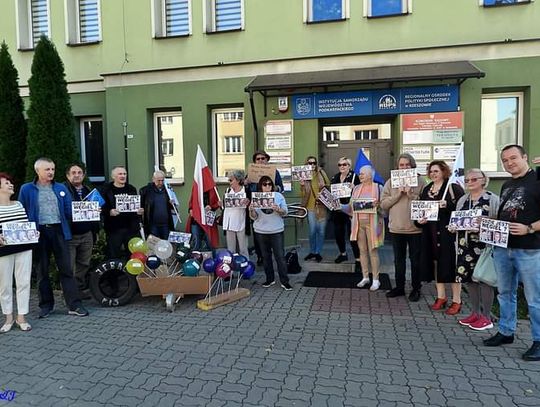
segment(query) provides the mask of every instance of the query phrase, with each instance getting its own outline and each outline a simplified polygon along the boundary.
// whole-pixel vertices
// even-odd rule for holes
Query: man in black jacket
[[[174,230],[173,218],[172,214],[173,204],[169,198],[166,188],[164,184],[165,174],[161,171],[157,171],[153,173],[152,182],[140,189],[141,202],[141,206],[144,210],[144,229],[147,234],[151,234],[167,241],[170,230]]]

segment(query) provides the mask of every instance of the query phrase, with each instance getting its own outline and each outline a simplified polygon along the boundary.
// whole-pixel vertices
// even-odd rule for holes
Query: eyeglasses
[[[235,180],[233,179],[228,179],[229,182],[233,182]]]
[[[258,156],[260,157],[256,157],[256,161],[261,161],[266,160],[266,157],[264,156]]]
[[[265,182],[261,184],[264,186],[272,186],[272,183],[270,182]]]
[[[315,161],[308,161],[307,164],[311,165],[315,165],[318,163]]]
[[[345,167],[349,165],[348,163],[338,163],[338,166],[341,167]]]
[[[469,183],[478,181],[479,180],[484,179],[484,177],[474,177],[472,178],[465,178],[464,181],[465,183]]]

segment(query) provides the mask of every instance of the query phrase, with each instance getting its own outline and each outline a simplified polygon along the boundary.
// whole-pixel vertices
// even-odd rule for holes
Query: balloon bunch
[[[155,243],[150,251],[148,244],[144,240],[139,237],[134,237],[128,241],[128,250],[132,253],[125,267],[128,273],[134,275],[138,275],[144,272],[152,277],[157,277],[155,270],[159,268],[162,264],[166,264],[166,260],[170,258],[173,252],[173,247],[171,243],[165,240],[160,240]]]

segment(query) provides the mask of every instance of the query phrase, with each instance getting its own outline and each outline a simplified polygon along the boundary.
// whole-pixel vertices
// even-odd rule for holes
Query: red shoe
[[[436,311],[441,310],[445,307],[447,303],[447,299],[445,298],[437,298],[433,305],[431,307],[432,310]]]
[[[470,324],[469,327],[474,330],[481,331],[493,328],[493,324],[491,320],[484,316],[480,316],[475,322]]]
[[[467,317],[459,320],[458,319],[458,323],[463,326],[469,326],[473,323],[477,321],[480,317],[480,315],[479,315],[474,312]]]
[[[452,303],[448,309],[445,312],[446,315],[455,315],[460,312],[461,308],[461,303],[452,302]]]

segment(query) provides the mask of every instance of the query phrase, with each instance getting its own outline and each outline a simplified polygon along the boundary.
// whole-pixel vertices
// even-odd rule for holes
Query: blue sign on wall
[[[405,88],[382,90],[319,93],[296,95],[292,96],[293,114],[293,119],[304,119],[374,115],[458,111],[459,88],[456,84],[447,86],[440,86]]]

